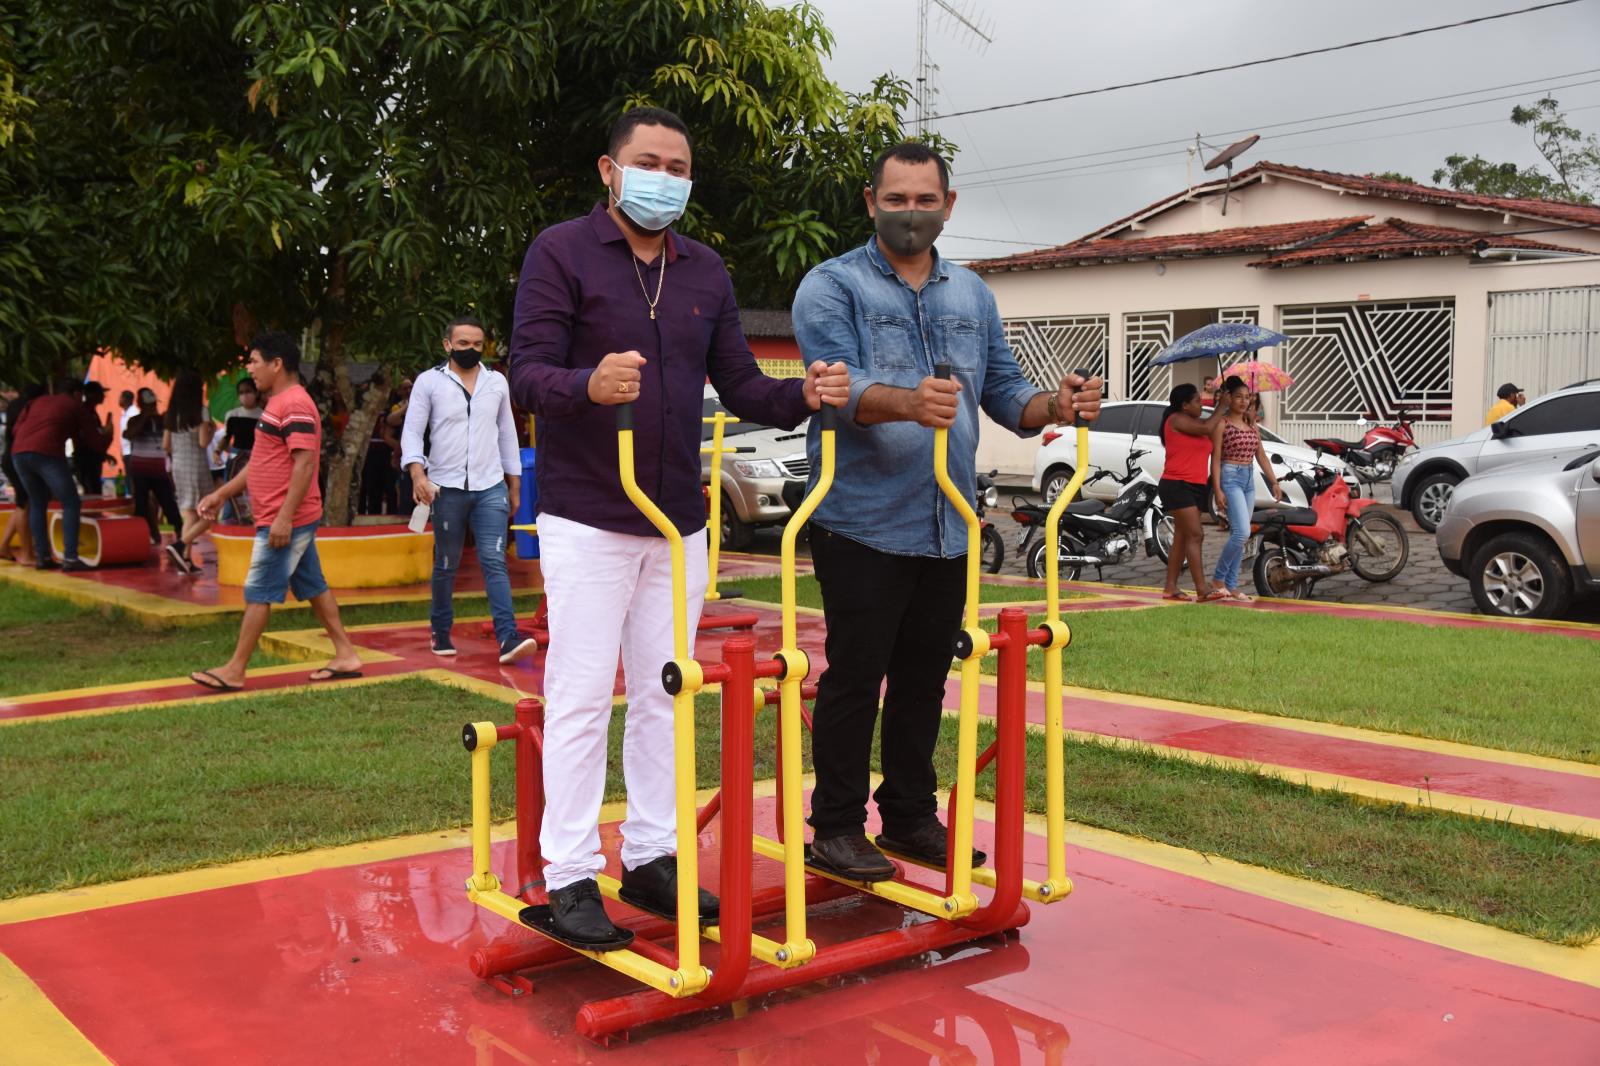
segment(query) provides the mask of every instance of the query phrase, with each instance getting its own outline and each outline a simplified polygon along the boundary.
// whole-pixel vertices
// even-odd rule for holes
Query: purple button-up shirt
[[[684,535],[700,530],[707,522],[700,478],[703,386],[708,377],[728,410],[742,419],[793,429],[810,414],[800,380],[775,380],[762,374],[742,332],[731,282],[721,258],[707,246],[670,231],[665,247],[665,262],[639,263],[602,202],[587,216],[539,232],[526,254],[518,286],[510,348],[510,383],[515,401],[538,417],[536,469],[540,511],[616,533],[659,535],[623,492],[619,478],[615,407],[591,403],[586,392],[592,371],[608,353],[636,350],[646,359],[635,409],[635,470],[639,485]],[[654,321],[644,290],[653,298],[661,285]]]

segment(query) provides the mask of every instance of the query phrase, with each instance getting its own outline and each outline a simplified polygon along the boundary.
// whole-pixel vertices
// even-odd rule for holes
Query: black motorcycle
[[[1070,503],[1061,517],[1058,537],[1061,578],[1077,581],[1084,567],[1095,566],[1097,579],[1103,579],[1103,566],[1127,562],[1135,553],[1136,544],[1143,543],[1146,555],[1154,555],[1166,562],[1172,544],[1172,528],[1157,498],[1157,482],[1136,463],[1148,451],[1132,450],[1127,458],[1125,474],[1119,475],[1104,469],[1089,477],[1085,484],[1111,477],[1122,489],[1110,505],[1098,500],[1080,500]],[[1048,507],[1014,501],[1013,518],[1025,529],[1017,550],[1025,557],[1028,576],[1043,578],[1046,566],[1043,532]]]
[[[998,470],[992,470],[986,475],[980,473],[977,477],[977,490],[975,502],[975,512],[980,522],[982,543],[980,559],[983,569],[990,574],[998,574],[1003,565],[1005,554],[1003,537],[986,517],[986,512],[998,505],[998,494],[994,479],[997,475]]]

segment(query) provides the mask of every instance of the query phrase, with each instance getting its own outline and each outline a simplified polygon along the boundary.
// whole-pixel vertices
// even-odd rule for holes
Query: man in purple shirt
[[[545,668],[544,815],[541,844],[553,920],[561,937],[596,950],[620,948],[632,939],[606,917],[594,876],[603,868],[597,822],[604,784],[607,733],[619,650],[623,659],[628,707],[623,759],[628,800],[621,853],[623,899],[658,914],[675,915],[677,888],[671,698],[661,689],[660,668],[673,657],[670,560],[666,542],[624,494],[618,473],[615,404],[635,404],[636,480],[685,537],[688,628],[694,633],[708,580],[700,454],[703,386],[708,377],[727,408],[742,418],[791,429],[826,402],[838,407],[848,401],[849,381],[845,365],[814,362],[803,380],[774,380],[761,373],[742,333],[732,286],[722,259],[708,247],[671,231],[690,194],[691,148],[687,127],[664,109],[636,108],[618,119],[597,168],[608,197],[588,215],[543,230],[529,248],[518,284],[509,376],[514,400],[538,417],[539,533],[551,642]],[[718,900],[700,890],[701,917],[715,921]]]

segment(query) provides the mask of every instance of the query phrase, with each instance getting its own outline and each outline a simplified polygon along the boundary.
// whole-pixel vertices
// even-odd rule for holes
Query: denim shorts
[[[246,603],[284,603],[286,591],[292,591],[297,600],[307,601],[328,590],[314,541],[318,522],[293,528],[289,544],[281,548],[270,547],[268,527],[257,528],[250,564],[242,595]]]

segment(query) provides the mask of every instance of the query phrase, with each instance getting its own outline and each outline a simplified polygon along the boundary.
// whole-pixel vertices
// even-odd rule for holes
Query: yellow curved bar
[[[674,740],[676,835],[678,874],[677,927],[678,970],[673,994],[688,994],[704,989],[711,976],[700,963],[697,812],[695,801],[694,697],[700,686],[700,670],[691,668],[687,626],[685,561],[682,537],[668,518],[637,484],[634,462],[634,444],[630,411],[629,427],[618,429],[619,474],[626,495],[669,543],[672,580],[674,661],[684,669],[684,683],[674,697]]]
[[[1064,773],[1062,649],[1058,645],[1043,648],[1045,695],[1046,805],[1048,862],[1043,903],[1063,899],[1073,888],[1065,870],[1064,813]],[[1061,516],[1081,488],[1086,476],[1089,458],[1089,432],[1086,424],[1080,423],[1075,426],[1076,464],[1072,478],[1051,506],[1045,521],[1047,617],[1053,623],[1061,623],[1059,577],[1059,528]]]
[[[835,414],[820,416],[820,450],[817,482],[787,521],[782,535],[780,561],[782,618],[780,655],[788,666],[780,681],[779,726],[783,743],[783,842],[782,856],[785,872],[785,948],[789,958],[805,962],[815,955],[815,946],[806,934],[804,843],[801,746],[801,686],[808,672],[808,660],[798,648],[797,617],[796,543],[799,534],[831,488],[834,478],[836,447]]]
[[[709,551],[708,561],[709,579],[705,599],[710,602],[720,599],[717,574],[719,569],[721,500],[720,479],[725,425],[741,421],[720,410],[714,415],[701,418],[703,423],[713,425],[712,445],[708,448],[702,447],[700,453],[712,455],[712,464],[708,494],[710,507],[708,529]]]
[[[949,861],[951,865],[951,896],[964,907],[969,899],[975,907],[976,900],[972,893],[972,848],[979,689],[980,652],[975,649],[961,664],[961,693],[958,724],[957,778],[953,796],[954,840]],[[965,628],[978,629],[981,550],[981,529],[974,508],[954,484],[948,472],[948,429],[935,429],[933,460],[936,479],[945,496],[965,522],[967,530]]]

